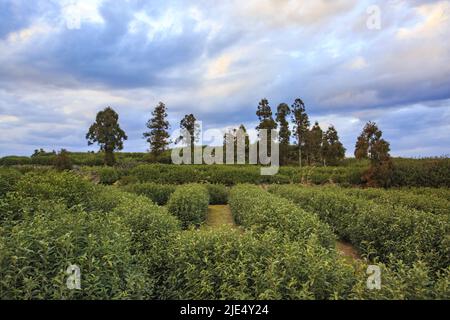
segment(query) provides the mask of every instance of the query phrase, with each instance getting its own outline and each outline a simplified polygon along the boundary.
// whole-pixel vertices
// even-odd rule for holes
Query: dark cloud
[[[26,154],[39,147],[86,150],[84,135],[97,111],[111,104],[120,114],[122,126],[130,137],[125,149],[138,151],[146,148],[142,133],[152,108],[161,100],[168,104],[172,126],[175,130],[184,114],[193,112],[209,127],[245,124],[250,128],[254,127],[256,106],[262,97],[268,98],[273,108],[283,101],[290,104],[299,96],[305,101],[312,120],[335,124],[350,154],[357,135],[368,119],[378,121],[391,143],[395,155],[438,155],[447,153],[450,100],[450,52],[448,20],[440,18],[450,7],[448,3],[435,1],[387,2],[382,5],[382,30],[369,30],[366,26],[368,2],[348,0],[289,3],[269,0],[249,0],[244,4],[238,1],[222,2],[202,1],[100,1],[97,8],[89,1],[44,1],[0,0],[0,134],[0,155],[12,153]],[[65,23],[64,12],[66,5],[82,3],[81,29],[70,29]]]

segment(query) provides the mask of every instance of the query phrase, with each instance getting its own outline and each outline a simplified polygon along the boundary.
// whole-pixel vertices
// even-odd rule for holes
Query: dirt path
[[[361,260],[361,258],[355,247],[354,247],[349,243],[343,241],[339,241],[336,243],[336,247],[339,253],[344,257],[350,262]]]
[[[206,225],[210,227],[218,227],[224,225],[228,225],[234,227],[236,227],[230,208],[228,205],[210,205],[208,208],[208,213],[206,221]]]

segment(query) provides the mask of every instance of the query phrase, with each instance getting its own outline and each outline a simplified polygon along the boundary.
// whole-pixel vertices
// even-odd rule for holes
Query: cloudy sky
[[[256,127],[255,111],[260,98],[268,98],[273,109],[281,102],[291,104],[297,96],[304,100],[312,121],[318,120],[324,129],[331,123],[336,126],[349,154],[353,152],[355,140],[365,123],[370,120],[377,122],[392,145],[392,154],[398,156],[437,156],[450,154],[450,1],[388,0],[384,1],[338,0],[230,0],[216,1],[206,0],[186,1],[154,0],[148,1],[128,0],[36,0],[0,0],[0,155],[30,155],[35,148],[56,149],[64,148],[74,151],[94,150],[86,144],[85,135],[97,112],[110,105],[120,114],[120,124],[130,137],[125,146],[125,151],[145,151],[148,147],[142,137],[146,121],[155,105],[161,100],[168,106],[172,128],[176,129],[183,115],[193,112],[206,128],[222,128],[243,123],[250,128]]]

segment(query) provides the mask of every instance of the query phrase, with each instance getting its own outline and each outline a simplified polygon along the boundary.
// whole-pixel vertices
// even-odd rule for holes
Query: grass
[[[225,225],[235,227],[236,225],[233,218],[230,208],[228,205],[210,205],[208,208],[208,213],[206,221],[206,225],[213,228],[219,227]]]

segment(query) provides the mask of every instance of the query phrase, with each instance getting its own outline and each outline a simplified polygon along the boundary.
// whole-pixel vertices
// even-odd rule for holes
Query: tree
[[[316,123],[308,133],[306,137],[305,151],[307,158],[308,165],[317,164],[322,163],[322,148],[323,132],[318,122],[314,122]]]
[[[358,137],[357,146],[355,152],[359,157],[359,159],[369,158],[371,162],[371,167],[364,174],[362,179],[366,182],[368,186],[375,186],[389,187],[390,185],[392,175],[393,165],[389,152],[390,152],[390,144],[382,138],[382,132],[374,122],[368,122],[364,128],[362,134]]]
[[[199,125],[197,122],[197,120],[193,114],[188,114],[190,115],[185,115],[185,117],[181,120],[180,125],[182,132],[181,136],[177,139],[176,143],[182,142],[186,144],[189,144],[191,148],[191,154],[193,155],[194,151],[195,143],[199,138]]]
[[[310,125],[309,118],[305,110],[305,106],[304,102],[300,99],[296,99],[294,103],[291,108],[292,115],[292,119],[294,124],[294,135],[297,141],[299,152],[299,163],[302,167],[302,151],[304,148],[306,135],[308,134],[309,127]]]
[[[324,162],[324,165],[329,165],[333,166],[338,165],[340,161],[344,159],[346,150],[343,145],[339,140],[338,133],[334,126],[330,126],[323,136],[322,150],[322,154]]]
[[[355,150],[355,157],[358,159],[369,159],[373,162],[381,161],[388,157],[390,149],[389,143],[382,138],[382,132],[374,122],[368,122],[365,126],[360,136],[358,137]]]
[[[281,164],[284,165],[287,163],[287,159],[288,153],[291,134],[289,127],[289,123],[287,119],[291,112],[289,107],[286,103],[282,103],[278,106],[276,116],[276,120],[279,126],[279,138],[281,158]]]
[[[123,141],[127,140],[128,138],[125,133],[120,127],[118,122],[119,116],[111,107],[108,107],[97,114],[95,122],[91,126],[86,136],[89,145],[96,143],[100,146],[100,150],[105,153],[105,165],[112,166],[115,162],[114,151],[123,149]]]
[[[147,141],[150,145],[152,154],[157,157],[161,155],[166,149],[166,148],[170,143],[169,138],[170,136],[168,132],[169,127],[169,123],[166,119],[168,115],[167,113],[167,109],[164,103],[160,102],[156,107],[152,113],[152,117],[147,123],[147,128],[151,130],[143,134],[144,138],[147,138]]]
[[[73,168],[73,163],[70,157],[69,158],[69,154],[66,149],[61,149],[61,150],[57,155],[54,161],[54,165],[57,170],[59,171],[72,170]]]
[[[271,152],[272,130],[274,130],[277,128],[277,124],[273,118],[272,110],[267,99],[262,99],[258,105],[256,114],[260,122],[260,123],[256,128],[260,133],[262,129],[263,130],[267,130],[267,151],[268,151],[267,155],[270,156]]]

